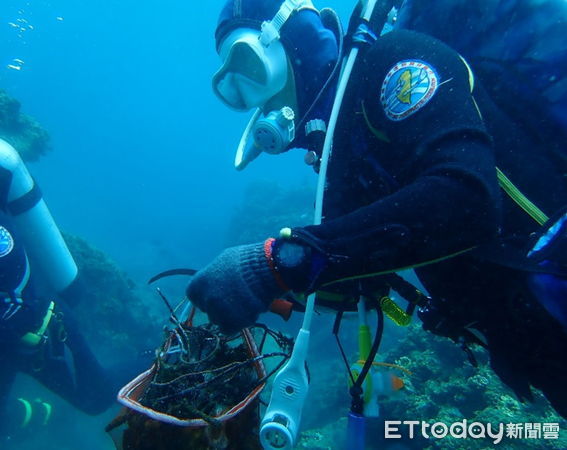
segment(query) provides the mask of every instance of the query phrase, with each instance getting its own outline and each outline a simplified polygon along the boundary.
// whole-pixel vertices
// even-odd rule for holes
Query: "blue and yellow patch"
[[[0,226],[0,257],[4,257],[10,253],[14,247],[14,241],[11,235],[6,228]]]
[[[434,95],[439,85],[438,77],[433,67],[424,62],[415,60],[405,60],[397,63],[390,69],[385,78],[381,87],[380,100],[386,115],[390,120],[397,121],[403,120],[416,112],[424,106]]]

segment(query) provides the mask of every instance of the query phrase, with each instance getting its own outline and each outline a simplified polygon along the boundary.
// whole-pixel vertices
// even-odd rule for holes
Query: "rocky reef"
[[[562,436],[557,440],[543,440],[542,432],[537,439],[537,429],[532,433],[532,437],[526,436],[529,424],[534,424],[536,428],[546,423],[557,423],[565,433],[567,422],[558,416],[540,392],[534,389],[534,403],[520,403],[511,392],[490,369],[487,354],[480,346],[474,349],[479,365],[476,369],[468,361],[463,351],[449,340],[436,337],[424,332],[417,324],[408,329],[407,334],[396,347],[384,355],[386,359],[393,361],[411,371],[412,375],[407,381],[406,393],[399,399],[393,398],[383,406],[394,417],[425,421],[432,424],[438,422],[449,424],[466,419],[468,423],[477,422],[485,424],[519,424],[523,436],[504,438],[501,445],[505,448],[567,448],[567,436]],[[464,441],[457,439],[445,438],[440,440],[432,439],[433,446],[428,448],[451,449],[462,448]],[[481,449],[491,445],[492,439],[470,439],[466,439],[467,449]]]
[[[50,150],[49,141],[49,134],[36,120],[20,111],[21,107],[19,101],[8,95],[4,90],[0,89],[0,137],[8,142],[17,150],[24,161],[35,161],[45,154]]]
[[[75,317],[80,324],[84,335],[98,355],[107,360],[115,360],[121,356],[134,355],[142,350],[157,348],[161,334],[159,324],[163,322],[164,317],[154,317],[148,304],[157,303],[158,299],[146,298],[151,297],[147,292],[143,291],[101,251],[93,247],[80,237],[65,233],[65,239],[78,266],[81,280],[85,287],[83,296],[73,311]]]
[[[284,189],[275,182],[266,180],[262,180],[251,183],[246,189],[244,200],[240,206],[233,213],[226,241],[228,246],[255,242],[277,234],[281,228],[287,226],[291,227],[305,225],[312,223],[313,217],[312,213],[314,197],[314,192],[310,187],[306,188],[299,187]],[[267,209],[269,204],[269,213]]]
[[[405,388],[392,396],[380,400],[381,419],[369,419],[367,430],[367,449],[425,449],[429,450],[482,449],[493,447],[493,440],[486,432],[484,438],[457,439],[448,436],[441,439],[432,436],[428,439],[422,438],[385,440],[383,420],[410,420],[426,422],[431,425],[440,422],[449,425],[459,422],[469,425],[475,422],[491,426],[495,432],[502,423],[504,436],[498,447],[505,449],[567,449],[567,421],[558,416],[542,394],[534,389],[534,403],[521,403],[490,369],[486,352],[481,347],[473,349],[480,366],[475,368],[469,362],[463,351],[449,340],[437,337],[423,331],[417,322],[406,329],[403,337],[389,344],[379,356],[379,360],[400,365],[411,372],[411,376],[403,376]],[[342,407],[331,402],[331,398],[337,399],[337,385],[335,381],[325,379],[325,374],[338,374],[340,363],[326,362],[326,370],[318,372],[322,379],[314,380],[313,384],[330,387],[323,392],[311,392],[313,402],[323,402],[324,408],[319,413],[321,426],[313,427],[315,421],[309,420],[309,427],[302,433],[299,448],[312,449],[336,449],[343,448],[346,431],[346,419],[349,403],[348,396]],[[544,439],[543,424],[557,424],[559,428],[558,439]],[[521,437],[508,436],[510,426],[521,433]],[[407,435],[407,428],[399,427],[401,433]],[[343,376],[343,388],[346,392],[346,383]]]

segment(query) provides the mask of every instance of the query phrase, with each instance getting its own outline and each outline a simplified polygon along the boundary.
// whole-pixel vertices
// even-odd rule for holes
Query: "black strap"
[[[7,210],[12,216],[16,216],[28,211],[34,207],[42,198],[42,193],[38,186],[34,180],[32,189],[22,196],[17,199],[12,201],[7,204]]]
[[[339,338],[339,333],[340,325],[344,312],[343,310],[339,310],[336,315],[333,327],[333,335],[335,336],[338,347],[348,372],[349,377],[353,385],[355,384],[355,380],[349,365],[347,357],[341,342]]]
[[[350,393],[353,398],[352,407],[351,409],[356,413],[362,413],[362,411],[353,410],[353,408],[358,406],[362,400],[362,385],[376,357],[382,338],[384,326],[384,316],[381,308],[379,306],[376,308],[377,316],[377,327],[374,341],[368,356],[358,377],[355,383],[351,388]]]
[[[7,205],[9,189],[11,184],[12,178],[12,173],[8,170],[0,166],[0,209],[5,209]]]
[[[362,416],[363,410],[363,390],[362,386],[367,375],[370,370],[378,352],[383,334],[384,324],[384,320],[383,313],[380,307],[376,304],[377,320],[377,327],[374,341],[369,353],[368,357],[364,363],[363,368],[355,381],[345,353],[339,338],[339,330],[343,315],[343,311],[338,311],[333,328],[333,334],[334,334],[350,378],[353,384],[349,391],[352,399],[351,404],[351,411]]]

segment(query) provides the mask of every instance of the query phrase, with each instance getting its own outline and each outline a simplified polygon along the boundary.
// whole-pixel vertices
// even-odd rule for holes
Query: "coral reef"
[[[408,382],[407,393],[400,398],[394,398],[385,405],[385,410],[393,416],[414,420],[421,420],[430,423],[441,422],[449,424],[466,419],[470,423],[475,422],[496,424],[529,424],[558,423],[561,429],[566,430],[567,422],[557,415],[542,394],[534,390],[535,403],[523,404],[516,400],[511,390],[504,385],[488,366],[488,354],[480,346],[474,350],[479,363],[479,368],[473,367],[459,347],[447,340],[430,335],[414,323],[401,343],[383,356],[388,360],[395,361],[411,371],[413,375]],[[548,448],[567,448],[567,435],[556,441],[526,438],[522,439],[504,439],[501,444],[510,448],[540,448],[544,445]],[[462,448],[463,441],[451,438],[439,440],[433,439],[432,449],[447,449]],[[467,449],[485,448],[493,442],[488,439],[467,439]]]
[[[543,433],[539,433],[539,438],[533,437],[513,438],[505,436],[498,446],[505,449],[567,448],[567,422],[556,414],[542,394],[534,390],[535,403],[520,403],[488,366],[488,356],[482,348],[476,348],[475,353],[479,363],[477,368],[473,367],[459,347],[449,341],[426,333],[417,323],[409,327],[405,336],[378,356],[380,360],[395,363],[411,371],[413,375],[403,378],[406,386],[402,392],[381,401],[381,420],[416,420],[432,424],[439,422],[449,425],[464,420],[469,424],[476,422],[492,425],[494,431],[499,424],[520,424],[521,428],[534,423],[536,427],[548,423],[559,423],[559,439],[543,439]],[[420,449],[485,449],[493,446],[493,439],[489,437],[478,439],[469,438],[465,440],[448,437],[441,439],[432,438],[401,442],[397,440],[390,441],[384,440],[384,425],[380,422],[367,428],[368,450],[393,448]],[[308,421],[308,427],[302,434],[299,448],[343,449],[339,430],[346,434],[345,418],[349,401],[342,408],[335,406],[329,410],[327,405],[319,411],[319,427],[313,428],[314,421]],[[322,397],[325,405],[329,403],[329,397],[337,398],[337,385],[330,380],[318,379],[317,384],[330,387],[323,393],[317,391],[317,400],[312,389],[311,399],[318,402]],[[327,371],[329,377],[338,373],[336,369]],[[333,424],[328,422],[329,416],[334,418]],[[340,411],[342,418],[335,417]]]
[[[37,121],[31,117],[20,112],[20,103],[15,99],[11,97],[4,91],[0,88],[0,137],[8,142],[17,150],[24,161],[35,161],[45,154],[50,150],[49,143],[49,135],[47,131],[39,125]]]

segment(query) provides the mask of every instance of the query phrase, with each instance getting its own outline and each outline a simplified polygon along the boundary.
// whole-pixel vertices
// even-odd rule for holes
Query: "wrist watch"
[[[311,258],[312,250],[310,247],[281,238],[275,240],[272,251],[272,257],[274,262],[274,266],[286,284],[294,291],[301,292],[309,287],[311,267]]]

